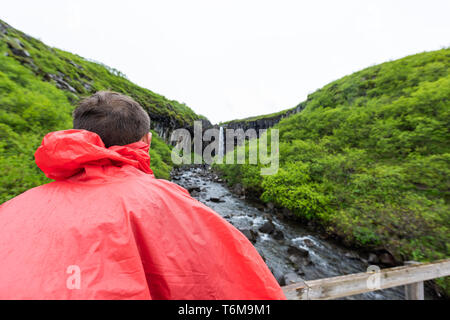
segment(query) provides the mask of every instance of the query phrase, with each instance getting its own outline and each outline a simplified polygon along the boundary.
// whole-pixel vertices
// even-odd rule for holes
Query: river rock
[[[209,201],[218,203],[221,202],[226,202],[222,199],[217,197],[211,197],[210,196]]]
[[[397,265],[397,262],[393,255],[388,252],[383,252],[385,253],[382,253],[378,256],[381,263],[382,264],[389,267],[393,267]]]
[[[288,257],[288,259],[289,261],[298,268],[301,266],[307,266],[312,264],[312,262],[309,256],[303,257],[296,255],[293,254]]]
[[[190,194],[192,197],[196,197],[199,196],[199,192],[195,190],[190,193]]]
[[[262,225],[259,229],[259,231],[263,233],[270,234],[274,232],[275,231],[275,227],[273,223],[270,221],[268,221]]]
[[[284,275],[284,279],[285,285],[288,285],[304,281],[298,274],[293,272],[290,272]]]
[[[309,255],[309,254],[308,250],[301,248],[300,248],[293,246],[289,246],[287,251],[289,255],[294,255],[302,257],[308,257]]]
[[[276,230],[273,234],[273,238],[276,240],[282,240],[284,239],[284,235],[282,231],[278,230]]]
[[[239,229],[253,244],[256,243],[258,236],[258,234],[254,231],[250,229]]]
[[[307,238],[303,240],[303,242],[306,246],[311,247],[315,246],[314,245],[314,242],[310,239]]]
[[[287,251],[289,255],[288,259],[295,265],[298,266],[304,266],[312,264],[312,262],[309,256],[309,252],[307,250],[300,248],[292,246],[289,246]]]
[[[200,187],[196,185],[189,185],[191,186],[187,186],[186,190],[187,188],[188,192],[190,193],[194,191],[200,192]]]

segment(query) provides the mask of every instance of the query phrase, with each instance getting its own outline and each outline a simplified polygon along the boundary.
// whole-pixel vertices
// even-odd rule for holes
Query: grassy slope
[[[336,235],[348,244],[369,248],[386,247],[399,259],[432,260],[450,256],[450,132],[450,48],[414,55],[368,68],[333,82],[309,96],[304,111],[281,121],[275,128],[280,130],[280,169],[277,175],[260,177],[258,166],[244,165],[223,165],[218,167],[231,184],[241,182],[248,189],[260,196],[262,200],[289,209],[299,216],[316,222],[330,233]],[[447,277],[447,293],[449,288]]]
[[[98,90],[109,89],[127,94],[138,100],[150,114],[153,120],[159,117],[168,121],[175,126],[185,126],[200,117],[183,104],[167,99],[162,96],[133,84],[117,71],[103,65],[88,61],[76,55],[46,46],[40,41],[30,37],[0,21],[0,173],[0,204],[30,188],[49,181],[34,164],[34,151],[39,145],[43,136],[50,131],[72,128],[71,112],[79,99]],[[153,170],[158,178],[168,178],[171,166],[170,149],[154,132],[151,153]],[[53,74],[61,78],[66,84],[52,80]]]
[[[294,108],[292,108],[269,114],[262,115],[249,117],[248,118],[238,119],[228,121],[224,122],[220,122],[219,125],[227,124],[233,122],[249,122],[258,120],[269,119],[282,115],[296,108],[295,106]]]

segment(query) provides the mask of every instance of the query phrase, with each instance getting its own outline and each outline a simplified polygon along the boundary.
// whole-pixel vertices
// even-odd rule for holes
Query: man
[[[29,190],[0,206],[0,299],[285,299],[280,287],[259,255],[246,237],[211,209],[191,197],[185,189],[171,182],[154,178],[150,165],[149,146],[151,140],[149,116],[138,103],[126,96],[112,92],[98,92],[80,103],[73,113],[75,129],[48,133],[35,153],[36,164],[50,178],[57,181]]]

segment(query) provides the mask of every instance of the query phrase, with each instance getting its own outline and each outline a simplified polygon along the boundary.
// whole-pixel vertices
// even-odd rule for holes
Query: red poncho
[[[0,206],[0,299],[285,299],[280,287],[258,253],[245,236],[211,209],[191,197],[185,189],[169,181],[155,179],[150,168],[149,146],[143,142],[106,148],[97,134],[82,130],[65,130],[48,134],[35,154],[37,166],[50,178],[57,181],[29,190]]]

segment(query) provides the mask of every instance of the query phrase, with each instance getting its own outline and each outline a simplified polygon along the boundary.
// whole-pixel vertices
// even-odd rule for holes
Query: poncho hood
[[[45,174],[48,178],[56,180],[61,180],[69,178],[83,171],[88,167],[92,168],[96,166],[103,167],[108,166],[121,167],[125,165],[130,165],[140,170],[145,173],[152,174],[150,167],[149,145],[141,141],[123,146],[113,146],[106,148],[99,135],[90,131],[70,129],[72,130],[67,130],[52,132],[46,135],[43,140],[41,145],[35,153],[35,160],[37,165]]]

